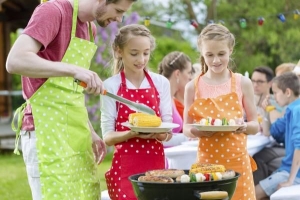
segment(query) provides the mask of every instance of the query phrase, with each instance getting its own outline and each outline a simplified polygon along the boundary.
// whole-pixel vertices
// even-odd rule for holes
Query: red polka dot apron
[[[42,198],[47,200],[60,199],[85,200],[98,200],[100,197],[100,182],[97,173],[97,166],[93,157],[91,133],[88,123],[88,115],[85,104],[83,88],[74,83],[74,77],[50,77],[18,110],[21,114],[18,120],[17,138],[19,135],[24,107],[28,104],[31,105],[35,128],[37,155],[38,156]],[[61,62],[68,63],[83,67],[88,69],[97,47],[94,43],[94,39],[92,33],[91,24],[89,24],[89,29],[90,41],[76,37],[76,32],[78,5],[78,0],[74,0],[74,6],[71,39],[67,50]]]
[[[254,160],[249,155],[247,151],[247,135],[242,133],[240,134],[225,132],[218,132],[210,137],[203,137],[199,140],[197,160],[202,163],[207,163],[220,164],[224,165],[227,169],[231,169],[240,173],[241,175],[238,180],[237,188],[232,199],[235,200],[255,200],[255,194],[252,170],[256,170],[256,165]],[[231,119],[242,118],[243,114],[243,111],[236,92],[236,76],[231,72],[231,93],[213,98],[209,98],[205,99],[201,97],[197,89],[199,80],[202,75],[195,81],[195,100],[188,112],[189,116],[193,118],[195,122],[199,122],[200,119],[209,117],[222,119],[223,118]]]
[[[133,138],[115,145],[115,150],[110,170],[105,174],[109,195],[112,200],[135,200],[137,199],[134,193],[131,183],[128,178],[130,176],[134,174],[143,173],[148,170],[159,169],[164,169],[165,165],[165,160],[163,146],[162,144],[154,139],[147,139]],[[121,84],[117,94],[118,95],[138,103],[142,103],[154,109],[157,115],[160,116],[159,110],[160,100],[159,94],[156,89],[148,73],[145,70],[145,75],[151,87],[146,89],[127,89],[124,71],[120,71],[121,79]],[[121,103],[117,102],[117,109],[118,115],[116,121],[115,131],[125,131],[129,129],[121,125],[121,123],[128,121],[128,117],[130,113],[134,112],[125,105]]]

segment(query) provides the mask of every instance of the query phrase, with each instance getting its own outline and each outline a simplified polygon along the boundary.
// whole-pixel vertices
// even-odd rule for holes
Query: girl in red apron
[[[165,160],[163,146],[161,141],[166,141],[171,138],[171,134],[165,133],[159,134],[151,133],[146,135],[131,131],[121,123],[128,121],[129,114],[135,112],[122,103],[119,103],[108,97],[103,96],[101,110],[101,124],[103,136],[105,143],[110,146],[114,145],[115,150],[110,170],[105,174],[109,195],[112,200],[136,200],[133,189],[128,177],[134,174],[143,173],[148,170],[159,169],[164,169],[165,165]],[[154,48],[155,42],[148,29],[144,25],[133,24],[121,28],[114,41],[113,46],[114,54],[116,63],[115,68],[115,75],[107,79],[104,83],[106,90],[123,97],[129,100],[144,104],[152,108],[156,113],[156,115],[161,117],[163,122],[172,122],[172,111],[170,89],[169,81],[161,75],[149,72],[146,68],[150,55]]]
[[[185,107],[190,109],[184,110],[184,134],[190,137],[199,137],[198,162],[204,163],[223,164],[227,169],[231,169],[240,173],[236,190],[232,199],[235,200],[255,200],[255,194],[252,171],[256,169],[256,165],[252,158],[247,154],[247,134],[256,134],[258,130],[257,116],[254,101],[254,94],[251,80],[239,74],[232,73],[228,68],[230,57],[234,47],[235,40],[233,36],[226,27],[216,24],[211,24],[204,28],[198,38],[198,47],[201,53],[202,74],[187,84],[185,95]],[[243,127],[234,132],[202,132],[185,124],[196,123],[203,118],[211,117],[215,119],[220,119],[224,118],[231,119],[243,118],[244,110],[246,115],[247,119]]]

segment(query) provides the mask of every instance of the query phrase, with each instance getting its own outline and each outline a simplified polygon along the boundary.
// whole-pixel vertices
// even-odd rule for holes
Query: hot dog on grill
[[[138,179],[138,181],[145,182],[150,182],[165,183],[172,183],[175,181],[172,178],[164,176],[153,176],[148,175],[144,176],[140,176]]]
[[[177,178],[177,177],[185,174],[184,170],[172,169],[161,169],[157,170],[151,170],[146,172],[145,175],[148,176],[164,176],[172,178]]]

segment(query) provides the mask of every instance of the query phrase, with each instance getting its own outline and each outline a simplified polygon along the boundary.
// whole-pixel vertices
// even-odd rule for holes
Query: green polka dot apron
[[[256,169],[256,162],[248,155],[247,148],[247,135],[242,133],[240,134],[225,132],[218,132],[210,137],[203,137],[199,140],[197,160],[202,163],[207,163],[220,164],[224,165],[226,169],[231,169],[240,173],[241,175],[238,180],[237,187],[231,200],[255,200],[255,195],[252,171]],[[195,101],[191,106],[188,113],[196,122],[203,118],[211,117],[215,119],[220,119],[225,118],[229,119],[242,118],[243,111],[236,92],[236,76],[231,71],[231,92],[227,94],[218,96],[215,98],[202,98],[198,89],[200,76],[195,81]]]
[[[33,95],[26,103],[19,108],[17,112],[21,113],[18,120],[16,147],[17,148],[21,125],[23,109],[27,104],[31,105],[34,120],[36,136],[37,140],[36,145],[39,163],[40,180],[43,199],[50,199],[95,200],[100,198],[100,183],[97,174],[97,167],[93,157],[91,132],[88,123],[88,114],[85,105],[83,88],[76,85],[72,77],[54,77],[47,80]],[[90,23],[89,27],[90,41],[75,37],[78,8],[78,0],[74,0],[74,7],[72,25],[71,40],[63,58],[62,62],[68,63],[83,67],[88,69],[97,47],[94,42]]]

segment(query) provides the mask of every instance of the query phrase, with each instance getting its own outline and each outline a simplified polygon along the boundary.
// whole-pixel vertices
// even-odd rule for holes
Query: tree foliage
[[[188,20],[196,16],[199,26],[197,30],[198,34],[208,21],[213,19],[216,24],[220,20],[224,21],[226,26],[236,37],[237,44],[233,55],[238,71],[243,72],[247,71],[251,72],[255,67],[265,65],[274,68],[280,64],[286,62],[292,62],[296,63],[300,58],[299,54],[300,48],[300,39],[299,35],[300,17],[296,21],[293,17],[293,11],[300,8],[300,0],[287,0],[283,1],[273,0],[264,1],[258,0],[245,1],[235,0],[175,0],[171,2],[172,6],[168,7],[173,11],[168,10],[166,13],[177,13],[179,16]],[[242,29],[239,22],[241,18],[247,19],[247,27]],[[281,22],[276,16],[281,13],[286,16],[286,22]],[[198,4],[205,4],[208,10],[196,10]],[[265,20],[263,25],[259,26],[257,22],[259,17],[264,17]],[[201,21],[199,16],[204,16],[205,20]],[[195,9],[185,9],[191,7]]]
[[[281,1],[273,0],[266,1],[254,0],[248,1],[226,0],[219,1],[218,7],[218,16],[223,16],[232,20],[225,25],[236,35],[237,44],[234,57],[237,65],[241,71],[252,71],[253,68],[259,66],[264,65],[272,67],[273,69],[280,64],[286,62],[292,62],[296,63],[300,58],[299,54],[300,48],[299,44],[300,40],[299,34],[300,18],[296,21],[293,17],[293,11],[300,7],[300,1],[294,0]],[[241,28],[236,20],[232,19],[238,19],[242,17],[249,20],[246,28]],[[281,22],[276,16],[281,13],[285,14],[286,22]],[[258,25],[257,20],[261,16],[266,19],[262,26]]]
[[[176,22],[185,24],[185,26],[191,26],[188,21],[192,19],[197,20],[199,26],[191,32],[188,33],[196,37],[211,19],[217,24],[221,19],[225,22],[225,26],[236,36],[236,46],[234,50],[233,57],[238,72],[244,73],[246,71],[251,73],[254,68],[258,66],[269,66],[273,68],[284,62],[296,62],[299,60],[300,42],[299,32],[300,18],[296,20],[293,19],[293,11],[300,8],[300,0],[284,0],[286,1],[270,0],[266,1],[256,0],[241,1],[237,0],[171,0],[168,6],[159,3],[156,4],[151,1],[139,1],[133,5],[133,10],[138,12],[139,15],[143,17],[148,16],[152,19],[165,22],[168,17],[172,17]],[[168,53],[175,50],[182,51],[191,57],[193,62],[197,61],[199,56],[197,50],[193,47],[196,41],[186,40],[182,36],[182,32],[175,29],[169,29],[162,26],[150,25],[149,28],[157,41],[157,47],[150,61],[149,66],[153,71],[157,71],[157,66],[161,59]],[[243,18],[247,20],[247,26],[243,29],[238,21]],[[282,22],[276,17],[280,13],[285,14],[286,22]],[[258,26],[257,19],[263,16],[265,20],[262,26]],[[110,76],[106,68],[104,78]],[[138,23],[143,23],[143,18],[139,18]],[[105,52],[110,52],[107,45]]]
[[[194,48],[192,48],[189,42],[183,40],[179,41],[173,39],[169,37],[164,36],[162,37],[157,37],[156,41],[157,45],[157,47],[153,54],[149,64],[150,68],[154,71],[157,71],[157,68],[159,63],[163,58],[164,56],[173,51],[181,51],[188,55],[191,59],[193,63],[196,62],[197,62],[199,56],[197,52]]]

